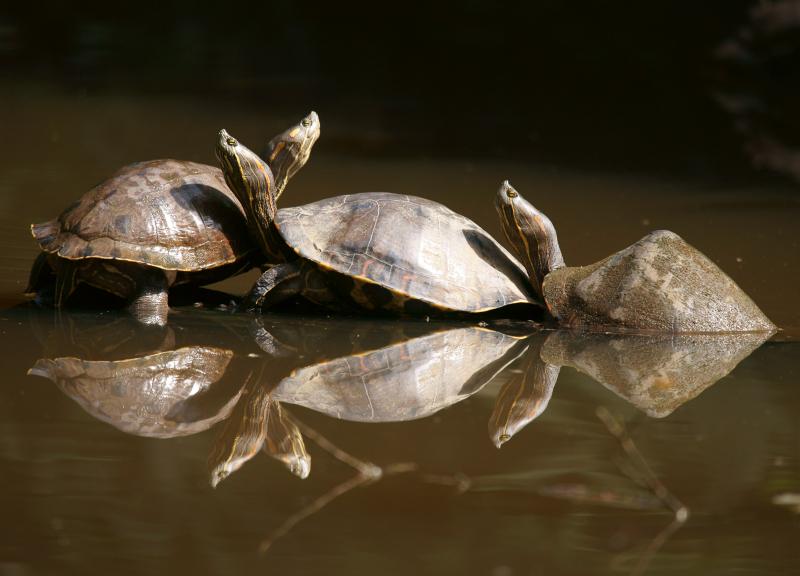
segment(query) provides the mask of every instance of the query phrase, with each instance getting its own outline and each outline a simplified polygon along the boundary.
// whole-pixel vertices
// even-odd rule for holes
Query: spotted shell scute
[[[473,312],[489,310],[516,303],[535,303],[535,297],[521,265],[486,232],[470,220],[433,201],[406,195],[387,193],[363,193],[331,198],[303,206],[279,210],[276,222],[285,240],[299,255],[345,275],[384,286],[396,294],[424,301],[446,310]]]

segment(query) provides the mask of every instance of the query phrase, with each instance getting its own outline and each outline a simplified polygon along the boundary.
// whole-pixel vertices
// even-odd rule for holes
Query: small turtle
[[[168,311],[168,288],[178,284],[200,285],[215,282],[242,272],[264,260],[252,238],[248,234],[242,206],[226,185],[219,168],[191,162],[167,159],[137,163],[125,167],[86,194],[54,220],[32,226],[32,233],[43,251],[33,266],[27,292],[46,296],[53,289],[53,305],[62,307],[79,283],[85,283],[127,300],[132,313],[145,323],[164,324]],[[297,125],[275,138],[271,144],[270,165],[280,184],[277,193],[282,192],[287,180],[307,161],[310,150],[320,133],[318,116],[313,111]]]
[[[535,292],[521,264],[483,229],[470,220],[433,201],[406,195],[386,193],[364,193],[335,197],[299,207],[276,209],[276,185],[268,166],[254,153],[222,129],[216,152],[227,181],[245,209],[249,225],[260,230],[260,247],[273,267],[263,274],[245,301],[246,308],[265,308],[296,294],[325,307],[346,307],[420,316],[454,312],[480,313],[515,304],[538,308]]]
[[[565,267],[553,224],[545,215],[530,204],[506,181],[501,185],[496,197],[496,205],[507,240],[524,265],[540,298],[544,301],[552,318],[563,326],[587,329],[681,333],[774,331],[775,327],[750,298],[713,262],[673,232],[662,230],[652,232],[631,246],[597,263],[583,267]]]

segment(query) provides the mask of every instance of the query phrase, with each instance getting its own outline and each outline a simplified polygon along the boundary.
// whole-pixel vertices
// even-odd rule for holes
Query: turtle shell
[[[661,230],[649,234],[631,246],[591,266],[561,268],[548,273],[543,283],[544,297],[551,314],[563,324],[572,327],[679,333],[771,331],[776,328],[739,286],[708,258],[673,232]]]
[[[54,220],[32,226],[32,233],[43,251],[74,260],[88,257],[121,260],[145,264],[168,270],[199,271],[235,262],[254,248],[249,238],[241,205],[225,183],[222,173],[218,168],[192,162],[173,160],[155,160],[128,165],[91,190]]]
[[[271,394],[281,402],[304,406],[340,419],[365,422],[388,422],[420,419],[458,402],[477,392],[520,355],[525,346],[524,339],[482,328],[468,327],[438,332],[371,351],[338,358],[301,368],[282,380]]]
[[[382,286],[394,294],[429,303],[440,309],[468,312],[482,312],[517,303],[537,303],[525,271],[514,257],[477,224],[436,202],[412,196],[387,193],[363,193],[335,197],[302,206],[278,210],[276,224],[287,244],[303,258],[358,280]]]
[[[141,436],[164,438],[191,435],[207,429],[229,415],[240,395],[235,395],[214,413],[189,422],[173,418],[173,414],[186,402],[214,386],[222,379],[233,357],[233,351],[212,347],[192,346],[131,359],[112,361],[89,361],[72,357],[41,359],[29,370],[29,374],[48,378],[93,416],[112,425],[126,433]]]

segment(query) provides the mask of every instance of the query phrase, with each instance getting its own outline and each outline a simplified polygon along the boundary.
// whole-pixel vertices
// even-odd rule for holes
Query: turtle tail
[[[33,237],[39,244],[42,249],[49,252],[54,252],[53,246],[57,241],[60,231],[60,224],[56,219],[43,223],[31,225],[31,232]]]

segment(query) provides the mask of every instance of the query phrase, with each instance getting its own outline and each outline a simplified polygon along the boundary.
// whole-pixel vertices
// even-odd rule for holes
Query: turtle
[[[244,309],[266,309],[290,297],[299,296],[327,308],[364,310],[414,316],[488,312],[513,305],[524,307],[534,316],[541,306],[522,265],[490,235],[474,222],[437,202],[409,195],[378,192],[343,195],[296,207],[276,208],[275,180],[264,161],[223,129],[219,134],[216,153],[227,182],[244,207],[250,226],[259,229],[261,249],[272,266],[262,275],[242,303]]]
[[[31,226],[31,230],[42,251],[33,266],[27,291],[48,299],[48,292],[53,289],[52,302],[58,308],[64,306],[78,283],[84,283],[125,299],[132,314],[146,324],[165,324],[168,312],[168,291],[171,286],[181,284],[203,285],[246,271],[264,260],[253,237],[249,236],[242,206],[226,185],[219,168],[188,161],[162,159],[136,163],[124,167],[87,193],[53,220]],[[320,132],[318,116],[313,111],[295,126],[273,139],[269,161],[279,183],[276,193],[281,193],[289,178],[304,165]]]
[[[506,238],[514,253],[523,263],[539,298],[545,303],[550,320],[564,327],[589,330],[683,333],[749,332],[774,332],[775,326],[737,284],[707,257],[676,234],[667,230],[653,231],[632,245],[592,265],[581,267],[566,267],[558,242],[555,228],[547,216],[530,204],[505,180],[497,191],[495,203]]]

